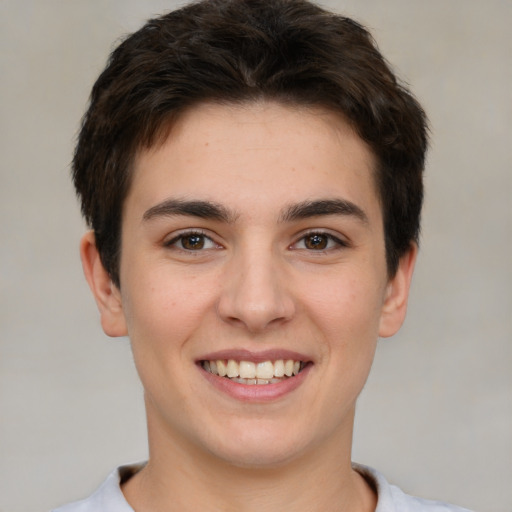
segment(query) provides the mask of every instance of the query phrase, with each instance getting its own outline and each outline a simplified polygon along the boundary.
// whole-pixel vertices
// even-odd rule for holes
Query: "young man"
[[[350,463],[355,403],[371,368],[378,336],[393,336],[403,322],[416,255],[422,197],[422,174],[427,143],[425,115],[413,96],[398,83],[364,28],[351,20],[325,12],[313,4],[298,0],[214,0],[196,3],[149,22],[118,47],[94,87],[77,146],[73,166],[74,179],[83,212],[92,229],[82,240],[81,253],[85,275],[99,307],[103,329],[109,336],[130,336],[136,366],[144,387],[149,439],[149,461],[138,466],[118,468],[92,497],[58,511],[314,511],[434,511],[463,509],[406,496],[372,469]]]

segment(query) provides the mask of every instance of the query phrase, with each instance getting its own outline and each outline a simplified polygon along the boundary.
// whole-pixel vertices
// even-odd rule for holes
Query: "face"
[[[390,280],[387,275],[382,216],[372,176],[374,161],[368,148],[340,118],[331,113],[263,103],[240,106],[201,105],[182,116],[163,145],[140,154],[136,160],[133,182],[124,206],[119,291],[105,278],[92,241],[82,243],[84,267],[101,309],[103,326],[108,335],[130,335],[136,365],[144,386],[151,446],[168,441],[240,466],[262,466],[280,464],[336,446],[350,446],[355,401],[369,373],[378,336],[391,336],[402,324],[415,251],[403,258],[396,276]]]

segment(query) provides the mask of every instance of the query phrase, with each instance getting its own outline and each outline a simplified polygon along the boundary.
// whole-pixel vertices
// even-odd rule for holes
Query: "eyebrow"
[[[190,216],[230,223],[234,223],[238,217],[237,213],[218,203],[202,200],[168,199],[148,209],[143,215],[143,222],[159,217]],[[318,216],[341,215],[354,217],[367,225],[368,218],[364,211],[357,205],[347,200],[337,199],[308,200],[285,207],[282,211],[279,218],[279,222],[290,222]]]
[[[335,198],[337,199],[310,200],[291,205],[282,212],[280,219],[283,223],[318,216],[336,215],[351,216],[356,218],[365,224],[368,224],[368,218],[364,211],[357,205],[347,200]]]
[[[204,219],[209,219],[216,220],[228,223],[233,223],[236,219],[237,215],[222,205],[210,201],[196,200],[168,199],[148,209],[143,215],[143,220],[147,221],[157,217],[188,216],[192,216]]]

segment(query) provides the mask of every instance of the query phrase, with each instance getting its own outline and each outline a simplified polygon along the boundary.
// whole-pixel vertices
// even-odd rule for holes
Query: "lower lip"
[[[248,402],[268,402],[280,399],[293,391],[300,386],[307,376],[312,366],[309,363],[302,371],[295,376],[285,379],[278,383],[261,384],[261,385],[256,384],[250,385],[237,383],[228,378],[218,376],[206,371],[200,365],[199,368],[204,377],[216,388],[222,392],[238,400]]]

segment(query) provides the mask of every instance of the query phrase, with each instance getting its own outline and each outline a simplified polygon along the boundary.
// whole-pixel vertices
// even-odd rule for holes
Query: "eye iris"
[[[205,243],[204,236],[202,235],[191,235],[184,237],[182,240],[182,245],[185,249],[192,250],[196,250],[201,249],[203,248]]]
[[[328,243],[328,238],[324,235],[315,234],[308,236],[305,240],[305,244],[308,249],[318,250],[322,250],[326,248]]]

